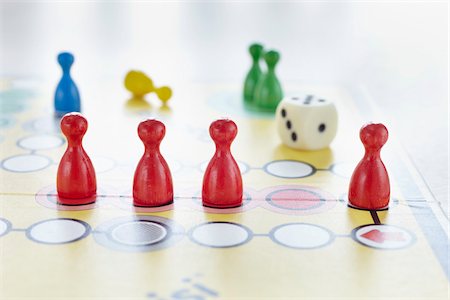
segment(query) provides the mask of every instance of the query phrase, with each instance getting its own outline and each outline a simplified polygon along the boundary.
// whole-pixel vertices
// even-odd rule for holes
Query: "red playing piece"
[[[383,124],[367,124],[360,129],[360,138],[365,148],[365,154],[363,158],[359,163],[353,173],[350,183],[348,196],[349,200],[349,205],[357,208],[369,210],[378,210],[387,208],[390,200],[390,185],[388,173],[380,157],[380,152],[382,147],[386,142],[388,138],[388,131]]]
[[[145,151],[135,171],[133,185],[133,190],[134,206],[152,207],[166,205],[173,202],[173,187],[171,173],[168,165],[164,158],[160,152],[160,144],[165,134],[165,127],[162,122],[155,120],[147,120],[140,123],[138,127],[138,134],[145,147]]]
[[[242,205],[243,197],[243,187],[241,174],[239,168],[230,151],[230,147],[232,142],[236,136],[238,130],[236,125],[232,120],[222,119],[212,123],[209,129],[210,134],[216,145],[216,151],[213,157],[209,163],[204,175],[203,182],[202,197],[203,205],[218,208],[225,208],[236,207]]]
[[[62,118],[60,123],[61,131],[67,137],[68,146],[59,164],[57,175],[57,191],[60,204],[73,205],[80,205],[95,202],[96,187],[96,177],[94,168],[89,157],[83,148],[82,143],[82,139],[88,128],[88,122],[80,113],[68,113]]]

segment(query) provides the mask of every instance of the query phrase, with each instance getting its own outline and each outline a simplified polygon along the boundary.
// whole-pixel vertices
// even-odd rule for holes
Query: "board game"
[[[200,83],[174,87],[174,97],[164,107],[152,99],[149,105],[137,105],[133,99],[118,99],[107,89],[118,82],[98,86],[98,98],[82,100],[82,110],[90,124],[83,143],[93,162],[97,175],[98,190],[95,204],[79,206],[58,205],[55,183],[58,163],[67,145],[53,114],[52,91],[42,89],[38,83],[17,80],[2,80],[1,88],[0,246],[0,299],[36,298],[45,299],[209,299],[221,298],[364,299],[449,299],[449,223],[398,143],[394,130],[381,153],[390,176],[392,195],[389,210],[367,211],[349,208],[347,202],[349,178],[364,152],[357,133],[362,125],[371,121],[386,121],[376,113],[376,107],[363,87],[286,84],[287,94],[310,93],[333,99],[339,112],[338,134],[329,148],[318,151],[297,151],[283,146],[276,132],[272,115],[249,112],[242,106],[241,87],[233,85]],[[202,175],[214,152],[214,145],[208,133],[209,124],[219,117],[228,117],[237,123],[239,131],[231,151],[238,162],[243,178],[245,199],[242,207],[226,209],[207,208],[201,205]],[[153,208],[133,207],[131,194],[134,171],[143,151],[143,146],[137,135],[137,124],[146,118],[157,118],[166,124],[166,135],[160,148],[171,168],[175,192],[174,204]]]

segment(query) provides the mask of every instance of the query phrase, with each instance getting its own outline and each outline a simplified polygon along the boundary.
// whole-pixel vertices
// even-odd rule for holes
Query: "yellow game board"
[[[369,98],[358,88],[291,85],[290,90],[319,94],[336,102],[339,114],[338,135],[329,149],[313,152],[294,151],[282,145],[276,133],[273,117],[248,112],[242,109],[239,86],[197,84],[174,89],[174,98],[165,108],[153,101],[152,106],[136,107],[132,101],[124,105],[106,93],[97,99],[81,99],[89,126],[83,145],[92,159],[97,172],[98,194],[95,204],[80,206],[58,206],[55,185],[58,162],[65,150],[65,139],[59,132],[58,121],[52,117],[52,94],[21,84],[3,81],[1,95],[0,243],[0,299],[34,298],[39,299],[190,299],[237,298],[355,299],[449,299],[448,223],[396,141],[395,131],[381,153],[391,178],[392,200],[388,211],[374,212],[347,208],[346,199],[349,177],[364,151],[357,132],[363,123],[384,120],[375,118]],[[240,165],[245,188],[245,199],[243,207],[223,210],[202,207],[200,196],[203,172],[214,151],[214,145],[208,134],[209,123],[223,116],[234,119],[240,130],[231,150]],[[131,194],[133,172],[144,149],[137,135],[137,124],[145,118],[157,118],[165,122],[167,134],[162,144],[162,152],[171,167],[176,197],[173,205],[155,208],[133,208]]]

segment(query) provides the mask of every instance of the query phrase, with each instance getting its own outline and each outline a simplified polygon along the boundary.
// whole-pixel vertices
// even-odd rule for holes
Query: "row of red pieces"
[[[231,144],[237,134],[237,126],[232,120],[222,119],[213,122],[209,129],[212,138],[216,145],[216,151],[208,165],[203,178],[202,199],[204,205],[219,208],[228,208],[242,205],[243,189],[242,178],[239,168],[230,151]],[[82,139],[87,130],[88,124],[86,119],[79,113],[69,113],[61,119],[61,129],[68,141],[68,147],[59,165],[57,177],[57,192],[61,203],[70,205],[87,204],[96,193],[96,179],[94,167],[82,146]],[[165,125],[158,120],[147,120],[140,123],[138,127],[138,134],[145,147],[145,151],[135,171],[133,185],[133,201],[136,206],[154,207],[173,203],[173,187],[171,174],[168,165],[160,152],[159,146],[165,134]],[[366,150],[363,158],[355,169],[350,182],[349,193],[349,204],[362,209],[383,209],[388,207],[390,195],[390,186],[388,173],[380,157],[381,149],[388,139],[388,132],[384,124],[367,124],[361,128],[360,137]]]
[[[93,198],[96,194],[97,188],[95,170],[89,157],[82,146],[82,139],[88,128],[88,121],[80,113],[68,113],[61,120],[61,131],[67,137],[68,147],[59,164],[57,176],[57,190],[59,202],[66,205],[80,205],[91,203]],[[210,134],[216,145],[216,151],[207,168],[203,178],[202,199],[204,205],[219,208],[227,208],[241,206],[243,197],[243,185],[240,170],[230,151],[231,144],[237,134],[237,126],[232,120],[222,119],[213,122],[209,129]],[[160,151],[160,144],[165,135],[165,125],[158,120],[150,119],[140,123],[138,127],[138,134],[145,147],[145,151],[137,166],[134,176],[133,185],[133,203],[137,206],[152,207],[166,205],[173,202],[173,186],[171,173],[168,165]]]

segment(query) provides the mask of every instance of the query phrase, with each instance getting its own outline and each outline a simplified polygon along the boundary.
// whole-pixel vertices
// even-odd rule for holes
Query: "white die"
[[[276,111],[276,122],[279,135],[283,143],[289,147],[301,150],[317,150],[327,147],[331,143],[335,136],[337,131],[337,112],[334,103],[324,98],[317,97],[312,95],[306,95],[297,97],[285,97],[279,104]]]

